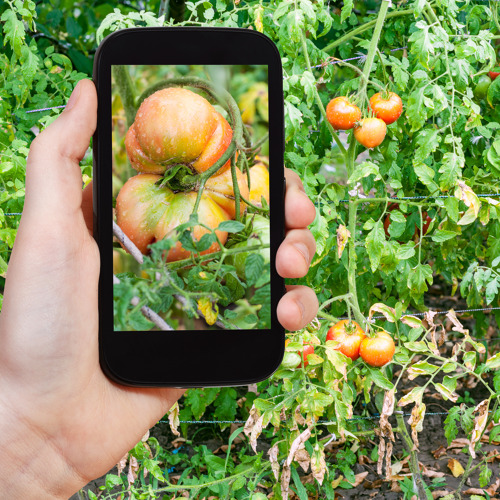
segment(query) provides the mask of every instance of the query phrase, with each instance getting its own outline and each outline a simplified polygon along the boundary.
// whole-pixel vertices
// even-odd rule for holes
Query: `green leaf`
[[[341,23],[342,23],[346,22],[344,21],[349,18],[352,12],[353,6],[353,0],[344,0],[344,4],[342,8],[341,15]]]
[[[433,280],[432,273],[432,268],[427,264],[419,264],[408,274],[407,284],[411,291],[412,296],[418,297],[428,290],[427,283],[432,284]]]
[[[428,65],[430,58],[430,54],[434,55],[435,37],[429,33],[430,28],[425,21],[421,20],[416,23],[416,29],[409,38],[410,46],[410,52],[415,55],[425,68],[429,69]]]
[[[406,260],[412,258],[415,254],[415,242],[411,241],[407,243],[399,246],[396,253],[396,257],[400,260]]]
[[[4,23],[3,30],[5,35],[4,40],[4,46],[9,42],[15,55],[19,58],[21,55],[21,49],[25,36],[25,31],[23,22],[18,19],[15,12],[7,8],[2,15],[1,19]]]
[[[491,370],[500,368],[500,352],[499,352],[487,360],[485,364],[485,369]]]
[[[488,88],[487,97],[487,101],[492,108],[494,108],[500,104],[500,82],[497,77],[490,85]]]
[[[414,161],[413,166],[415,173],[421,182],[428,187],[429,191],[434,192],[438,190],[438,186],[434,181],[435,171],[423,162]]]
[[[300,500],[308,500],[308,496],[307,491],[301,481],[298,473],[296,468],[295,467],[291,467],[291,476],[296,489],[296,492]]]
[[[381,220],[378,220],[371,231],[368,234],[366,238],[366,247],[368,255],[370,260],[372,272],[375,272],[379,266],[380,262],[386,242],[383,227]]]
[[[263,257],[259,254],[251,253],[247,258],[245,262],[245,275],[249,286],[253,285],[256,282],[263,272],[264,266],[264,261]]]
[[[369,367],[369,376],[377,386],[383,389],[388,390],[393,390],[394,386],[384,375],[380,369]]]
[[[460,176],[465,163],[465,159],[462,152],[448,152],[443,155],[443,160],[439,171],[442,175],[439,177],[441,190],[447,190],[455,186],[457,180]]]
[[[425,129],[421,131],[418,135],[416,142],[418,146],[415,151],[415,160],[421,163],[425,161],[431,154],[435,152],[441,141],[441,138],[437,129],[431,128],[433,129]],[[432,172],[432,177],[434,175]]]
[[[356,166],[354,171],[348,181],[348,184],[353,184],[357,182],[363,178],[367,177],[370,175],[375,175],[374,180],[380,180],[381,178],[378,165],[370,161],[364,161],[364,162]]]
[[[450,409],[444,423],[445,435],[449,446],[456,437],[458,433],[460,427],[458,424],[460,421],[460,415],[461,409],[457,406],[455,406]]]
[[[217,229],[220,231],[231,233],[237,233],[241,231],[245,228],[244,224],[238,221],[232,220],[228,220],[220,223]]]
[[[431,237],[434,242],[441,243],[450,239],[457,237],[459,233],[453,231],[445,230],[436,230],[432,236],[433,237]]]

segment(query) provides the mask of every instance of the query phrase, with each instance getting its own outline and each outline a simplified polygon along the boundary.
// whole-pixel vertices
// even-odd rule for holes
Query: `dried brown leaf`
[[[127,452],[120,460],[117,465],[117,475],[121,475],[127,464],[129,453]]]
[[[448,490],[435,490],[437,491],[433,491],[432,494],[433,499],[437,499],[450,495],[450,491]]]
[[[383,437],[380,437],[378,452],[377,472],[380,476],[382,473],[383,461],[384,461],[386,445],[385,446],[385,441]]]
[[[171,408],[168,414],[168,418],[170,426],[170,428],[173,434],[177,436],[181,436],[178,430],[179,422],[179,406],[177,401]]]
[[[489,399],[487,399],[478,404],[474,410],[474,413],[478,413],[474,421],[474,429],[473,429],[469,446],[469,452],[474,459],[476,457],[475,448],[476,443],[479,441],[487,423],[489,403]]]
[[[311,427],[306,428],[300,435],[295,438],[290,447],[290,450],[287,459],[285,463],[289,467],[294,459],[295,454],[298,450],[300,448],[304,446],[304,442],[308,440],[311,435]]]
[[[295,459],[299,464],[302,468],[304,472],[308,471],[311,459],[311,458],[308,452],[305,448],[306,447],[300,447],[295,454]]]
[[[138,475],[139,465],[136,458],[132,455],[131,454],[129,462],[129,466],[127,476],[128,486],[130,487],[134,483],[137,478]]]
[[[278,455],[278,445],[276,442],[268,451],[268,456],[269,456],[272,469],[274,475],[276,480],[278,480],[279,476],[279,464],[277,459]]]
[[[394,408],[394,389],[385,392],[384,399],[379,424],[381,432],[381,435],[387,438],[392,441],[394,441],[394,436],[392,427],[389,421],[389,417],[393,414]]]
[[[451,321],[453,325],[452,330],[460,333],[467,334],[468,334],[468,330],[464,328],[456,316],[454,309],[450,309],[446,315],[447,318]]]
[[[314,477],[319,483],[321,485],[324,479],[324,476],[326,472],[326,466],[324,450],[318,443],[315,444],[313,453],[311,457],[311,470]]]
[[[289,486],[291,473],[289,465],[288,466],[286,462],[283,466],[281,476],[281,492],[283,500],[287,500],[288,499],[289,491]]]
[[[354,487],[357,487],[362,484],[366,477],[367,477],[369,473],[368,471],[364,471],[366,472],[359,473],[355,475],[355,481],[356,482],[352,483]]]
[[[447,452],[446,448],[442,445],[435,450],[434,450],[431,452],[435,459],[438,459],[447,454]]]
[[[416,448],[418,448],[419,444],[418,437],[418,433],[423,430],[423,423],[425,416],[426,407],[425,403],[415,404],[412,410],[411,415],[408,422],[412,430],[412,439]]]

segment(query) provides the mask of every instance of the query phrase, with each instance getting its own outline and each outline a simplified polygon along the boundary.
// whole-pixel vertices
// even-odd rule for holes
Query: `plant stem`
[[[460,500],[461,498],[461,491],[465,483],[465,482],[469,476],[470,475],[465,472],[464,473],[458,486],[453,495],[455,499]],[[471,467],[473,462],[473,458],[470,454],[465,470],[470,472]]]
[[[364,78],[362,79],[360,87],[358,91],[358,95],[363,95],[366,91],[367,84],[375,56],[378,49],[378,44],[383,25],[386,18],[388,9],[390,4],[389,0],[382,0],[381,6],[375,26],[374,31],[363,70],[363,74]]]
[[[419,500],[427,500],[427,496],[423,479],[419,468],[418,457],[415,449],[414,444],[408,431],[402,413],[397,413],[396,416],[400,435],[406,448],[410,455],[410,459],[409,466],[413,476],[417,489],[416,493]]]
[[[130,127],[134,121],[137,109],[135,105],[135,89],[129,73],[126,66],[118,65],[113,65],[112,68],[113,76],[116,82],[119,94],[120,94],[125,112],[127,121],[127,126]]]
[[[314,86],[314,92],[315,100],[319,108],[324,121],[332,136],[339,148],[343,155],[345,155],[346,151],[344,146],[340,140],[338,135],[330,123],[327,118],[326,111],[324,107],[318,92],[316,86]],[[312,75],[312,69],[307,48],[306,38],[303,31],[301,31],[302,49],[308,70]]]

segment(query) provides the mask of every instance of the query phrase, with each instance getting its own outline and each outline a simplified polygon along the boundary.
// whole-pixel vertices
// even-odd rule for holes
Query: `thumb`
[[[91,80],[86,79],[78,82],[63,113],[34,139],[31,145],[27,160],[26,175],[26,196],[23,214],[30,218],[53,216],[74,218],[79,211],[81,217],[82,183],[81,172],[79,164],[89,146],[90,139],[95,130],[97,115],[97,96],[95,86]]]

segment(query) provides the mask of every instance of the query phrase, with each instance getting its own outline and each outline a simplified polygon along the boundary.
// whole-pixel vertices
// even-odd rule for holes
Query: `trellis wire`
[[[343,62],[347,62],[355,60],[365,59],[366,58],[366,54],[362,54],[358,52],[358,53],[362,55],[341,60],[336,59],[336,60],[331,61],[314,66],[311,67],[314,68],[320,68],[326,66],[324,65],[333,64],[337,64]],[[407,49],[407,46],[399,48],[391,49],[390,52],[394,52],[403,50]]]
[[[438,199],[455,198],[455,196],[447,195],[440,195],[436,196],[425,196],[403,197],[391,197],[388,199],[395,200],[406,200],[429,199]],[[491,194],[477,194],[476,196],[480,198],[483,197],[500,197],[500,193],[493,193]],[[18,216],[22,215],[22,211],[21,213],[4,213],[4,216]],[[353,200],[343,199],[339,202],[348,203]],[[370,198],[356,198],[361,199],[367,202],[370,202]]]
[[[179,420],[179,423],[184,424],[226,424],[230,423],[239,424],[244,424],[247,422],[244,420]],[[380,418],[381,414],[375,414],[371,416],[362,417],[364,416],[357,416],[345,420],[347,421],[374,420]],[[426,412],[424,416],[437,415],[449,415],[449,412]],[[407,416],[411,416],[411,413],[403,413],[395,411],[392,416],[398,415]],[[319,420],[315,423],[322,424],[327,424],[333,422],[330,420]],[[171,423],[167,420],[160,420],[156,423]],[[491,413],[491,409],[490,411],[487,413]]]

